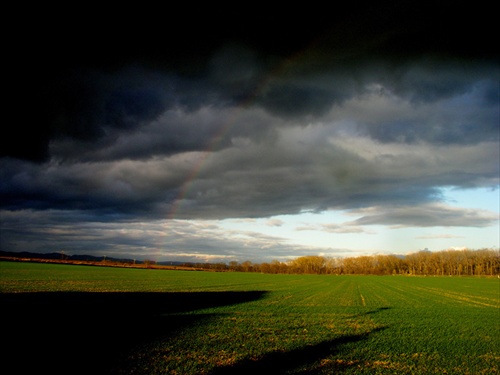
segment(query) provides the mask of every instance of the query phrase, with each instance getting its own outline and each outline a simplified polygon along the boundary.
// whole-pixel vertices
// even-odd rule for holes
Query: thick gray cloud
[[[484,113],[481,108],[452,111],[446,103],[416,105],[390,95],[375,94],[353,99],[344,105],[333,109],[321,119],[304,124],[294,122],[284,125],[284,120],[259,110],[247,109],[224,110],[205,107],[196,112],[167,112],[159,119],[134,132],[124,132],[115,144],[96,150],[79,149],[75,144],[68,152],[80,150],[81,160],[75,160],[76,156],[40,165],[8,159],[2,161],[2,190],[7,199],[4,207],[12,209],[29,207],[83,209],[153,217],[163,216],[175,209],[178,216],[188,218],[260,217],[299,212],[303,210],[345,209],[382,204],[416,204],[437,200],[436,189],[441,186],[472,187],[495,186],[498,182],[498,139],[492,138],[464,143],[422,141],[409,143],[404,140],[389,142],[370,138],[364,129],[396,117],[422,125],[424,129],[441,117],[451,122],[460,120],[465,112],[476,112],[479,119]],[[204,139],[203,150],[161,153],[172,141],[172,137],[164,137],[162,130],[171,124],[179,125],[178,144]],[[251,134],[251,122],[269,126],[262,133]],[[69,144],[54,142],[53,148],[62,154]],[[211,129],[198,133],[190,128]],[[414,132],[416,126],[408,126],[408,132]],[[364,123],[371,113],[370,124]]]
[[[136,129],[174,106],[195,110],[204,105],[236,105],[243,102],[257,104],[278,115],[291,117],[323,114],[333,105],[353,96],[368,83],[381,83],[402,95],[418,100],[433,100],[451,96],[468,88],[470,84],[486,78],[498,82],[497,51],[488,37],[494,34],[496,21],[487,6],[441,2],[430,7],[403,0],[395,4],[336,5],[334,13],[313,8],[281,10],[278,14],[249,9],[220,12],[209,7],[196,14],[180,5],[171,8],[167,15],[138,7],[113,13],[78,10],[80,18],[53,16],[42,10],[48,16],[23,19],[33,31],[7,45],[7,64],[11,81],[8,110],[15,122],[2,139],[1,154],[44,162],[53,156],[48,147],[53,140],[61,137],[86,142],[93,149],[95,141],[105,147],[113,142],[116,130]]]

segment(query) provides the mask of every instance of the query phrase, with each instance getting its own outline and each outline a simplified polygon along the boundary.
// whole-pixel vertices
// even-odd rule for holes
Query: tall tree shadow
[[[1,372],[7,374],[25,374],[38,373],[61,374],[107,374],[133,348],[159,338],[175,335],[178,330],[212,316],[207,314],[181,314],[188,312],[208,308],[237,304],[256,300],[261,298],[267,293],[263,291],[250,291],[246,292],[187,292],[183,293],[137,292],[109,293],[65,292],[11,293],[0,294],[0,319],[2,350],[1,368],[10,370]]]

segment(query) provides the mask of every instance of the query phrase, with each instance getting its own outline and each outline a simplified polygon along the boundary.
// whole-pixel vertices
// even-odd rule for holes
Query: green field
[[[378,276],[288,275],[229,272],[220,273],[209,272],[130,269],[27,263],[0,262],[0,296],[3,354],[2,367],[13,368],[3,374],[46,372],[52,373],[175,374],[243,374],[248,373],[303,374],[498,374],[500,367],[500,280],[493,278]]]

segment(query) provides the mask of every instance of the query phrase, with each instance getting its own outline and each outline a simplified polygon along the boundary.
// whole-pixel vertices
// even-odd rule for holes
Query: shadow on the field
[[[328,357],[337,354],[342,345],[366,340],[372,333],[383,330],[387,327],[379,327],[367,333],[356,335],[346,335],[331,340],[327,340],[315,345],[309,345],[286,352],[271,352],[256,360],[248,359],[239,362],[231,366],[221,367],[210,373],[210,375],[234,375],[257,374],[286,374],[293,370],[293,374],[308,375],[329,373],[336,374],[341,373],[354,366],[360,364],[353,361],[338,361],[328,360]]]
[[[387,310],[391,309],[391,307],[380,307],[378,308],[357,314],[359,316],[367,315],[371,315]]]
[[[190,325],[211,317],[215,314],[181,314],[187,312],[208,308],[237,304],[257,300],[265,296],[265,291],[249,291],[247,292],[184,292],[167,293],[153,292],[60,292],[14,293],[0,294],[0,320],[2,349],[2,368],[10,368],[9,374],[49,373],[54,374],[106,374],[127,353],[135,347],[159,338],[165,338]]]
[[[353,361],[338,361],[328,360],[328,357],[337,354],[342,346],[346,344],[358,342],[365,340],[373,333],[386,329],[388,327],[379,327],[369,332],[357,335],[347,335],[321,342],[315,345],[309,345],[286,352],[272,352],[265,355],[259,359],[247,359],[233,365],[219,368],[210,373],[212,375],[237,375],[266,373],[277,374],[283,374],[293,371],[294,374],[309,375],[320,373],[341,373],[354,366],[360,364]],[[390,307],[382,307],[355,314],[357,316],[373,315],[384,311],[390,309]],[[322,361],[323,359],[323,364],[317,364]]]

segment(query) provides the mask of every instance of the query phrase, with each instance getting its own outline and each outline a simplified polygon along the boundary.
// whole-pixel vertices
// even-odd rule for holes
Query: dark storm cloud
[[[89,8],[78,9],[79,17],[70,12],[66,15],[24,19],[27,27],[34,30],[16,43],[11,41],[7,62],[12,76],[11,109],[15,123],[3,137],[2,155],[37,161],[47,160],[52,156],[48,145],[52,140],[66,137],[78,141],[96,142],[106,147],[113,143],[115,131],[135,129],[173,106],[196,109],[204,105],[234,104],[252,100],[267,109],[284,116],[318,115],[324,113],[330,106],[355,94],[361,78],[367,74],[389,74],[399,79],[393,83],[394,91],[421,98],[434,99],[465,89],[458,77],[463,76],[460,67],[443,77],[443,68],[437,71],[432,67],[422,74],[407,67],[416,59],[443,62],[446,70],[448,61],[459,67],[474,61],[496,62],[497,54],[489,39],[495,24],[488,6],[468,6],[445,2],[428,6],[403,1],[395,4],[336,5],[332,11],[311,7],[270,13],[261,9],[219,10],[202,7],[196,14],[184,6],[171,6],[165,13],[141,7],[125,8],[108,13]],[[323,79],[322,74],[333,70],[338,72],[327,89],[309,83]],[[139,66],[157,76],[139,79],[126,69]],[[179,150],[199,148],[204,145],[180,145]],[[369,76],[367,82],[385,79]],[[283,76],[276,81],[269,78],[276,75]],[[382,66],[382,73],[375,67]]]
[[[468,146],[458,145],[448,146],[392,144],[384,145],[365,138],[340,137],[326,127],[312,125],[307,127],[291,127],[280,131],[276,139],[267,144],[249,142],[216,153],[206,160],[198,176],[190,182],[182,200],[178,215],[218,218],[227,217],[264,217],[273,215],[298,213],[304,210],[321,211],[330,208],[350,209],[369,206],[374,204],[389,205],[416,205],[440,200],[438,186],[455,186],[465,188],[496,185],[498,181],[498,143],[492,142]]]
[[[473,144],[484,141],[498,141],[500,136],[498,120],[500,114],[498,104],[500,100],[498,96],[498,70],[487,70],[491,76],[477,80],[466,70],[456,76],[456,80],[463,81],[459,90],[432,100],[426,99],[415,102],[413,98],[408,98],[406,102],[392,102],[392,110],[387,110],[385,117],[377,116],[376,109],[364,107],[367,103],[362,101],[354,102],[348,105],[357,106],[357,128],[372,138],[382,142],[393,142],[414,143],[423,141],[435,144]],[[402,98],[387,87],[379,86],[380,93],[372,89],[371,96]],[[410,111],[415,114],[409,116]],[[438,76],[435,81],[440,81]],[[408,90],[413,85],[408,85]],[[416,94],[417,90],[412,91]]]
[[[175,200],[179,188],[190,171],[191,165],[181,157],[165,161],[160,160],[147,162],[126,160],[115,163],[105,163],[47,164],[39,167],[26,162],[14,162],[7,160],[2,163],[2,183],[3,207],[9,209],[25,209],[29,208],[42,209],[64,209],[89,211],[96,221],[119,220],[127,220],[130,216],[155,217],[166,214],[164,209],[158,214],[157,207]]]
[[[342,135],[334,123],[343,121],[334,110],[333,126],[322,122],[299,125],[278,126],[272,138],[260,139],[238,133],[223,150],[202,152],[186,152],[158,157],[140,158],[166,142],[161,131],[164,122],[181,123],[187,130],[192,125],[225,123],[235,115],[207,108],[189,115],[183,112],[168,114],[156,123],[143,128],[144,132],[127,132],[113,145],[98,151],[81,149],[82,161],[46,163],[42,165],[8,159],[1,160],[3,207],[9,209],[35,208],[44,209],[54,208],[92,211],[106,218],[124,219],[130,217],[156,218],[168,216],[177,204],[176,216],[186,218],[262,217],[298,213],[304,210],[320,211],[331,208],[350,209],[374,205],[417,204],[439,200],[436,188],[440,186],[474,187],[493,186],[498,183],[498,144],[494,139],[471,145],[382,143],[363,137]],[[400,108],[402,103],[375,96],[343,108],[351,118],[356,118],[359,104],[373,117],[392,117],[395,110],[404,112],[411,118],[426,121],[429,108]],[[280,120],[257,110],[248,110],[238,116],[238,122],[280,124]],[[196,138],[185,133],[187,139]]]

